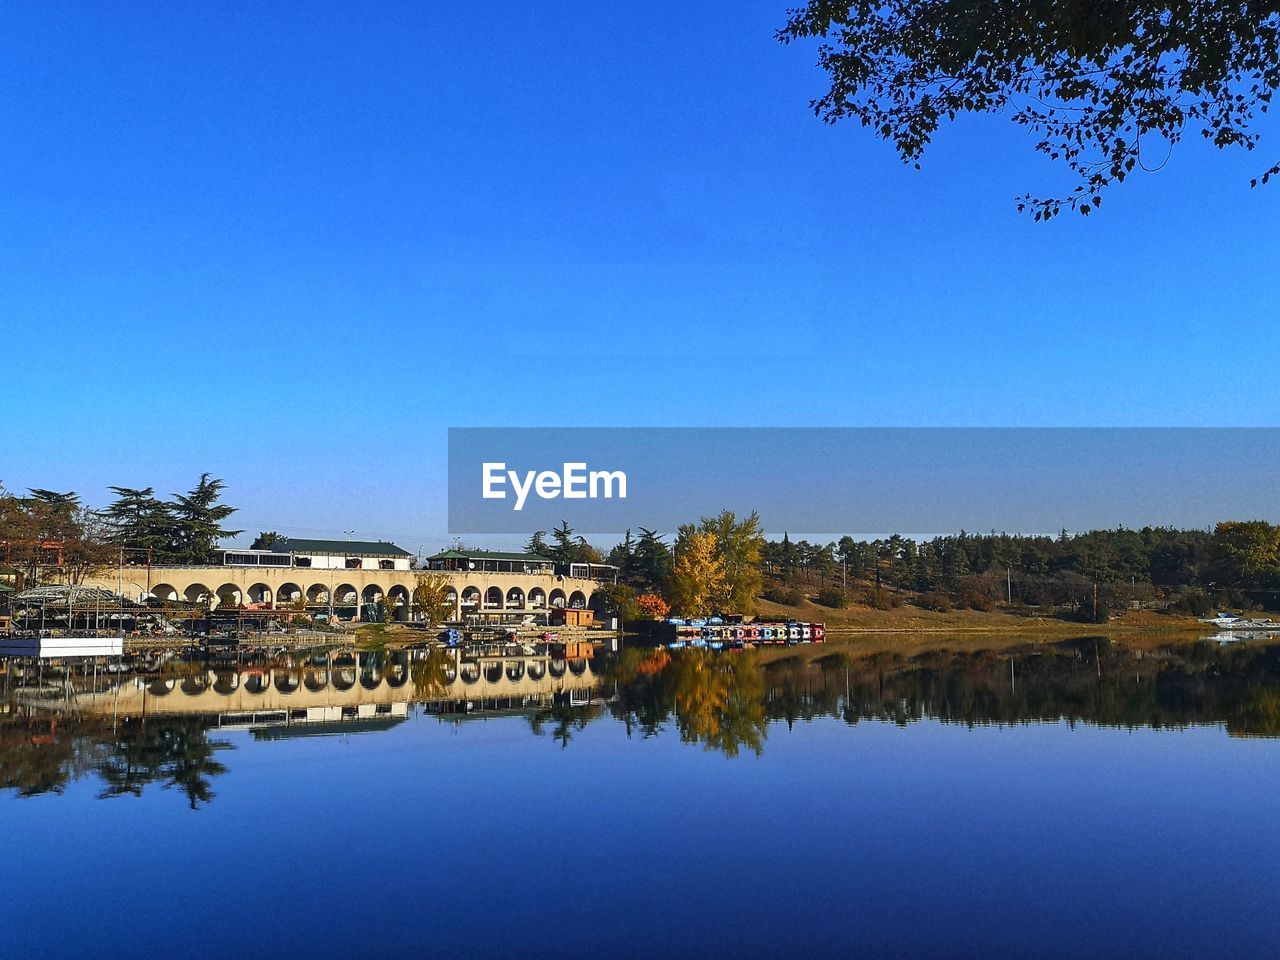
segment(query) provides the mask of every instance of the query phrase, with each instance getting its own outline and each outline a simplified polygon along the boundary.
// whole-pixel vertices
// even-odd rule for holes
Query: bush
[[[990,590],[990,585],[979,577],[971,576],[962,579],[958,587],[958,605],[972,609],[985,612],[994,610],[997,603]]]
[[[930,592],[921,595],[918,601],[919,605],[925,609],[942,613],[946,613],[952,611],[952,605],[950,599],[943,594],[935,592]]]
[[[817,596],[817,603],[831,608],[840,609],[848,605],[848,597],[842,590],[835,588],[823,588]]]
[[[902,606],[902,600],[896,593],[884,588],[876,588],[865,592],[864,603],[868,606],[883,611]]]
[[[1204,590],[1193,588],[1188,590],[1169,606],[1171,611],[1201,617],[1209,615],[1213,609],[1212,599]]]
[[[804,596],[798,589],[779,586],[771,586],[763,592],[764,599],[774,603],[791,606],[798,606],[803,602]]]
[[[646,593],[635,596],[635,604],[639,611],[637,619],[656,620],[664,620],[670,612],[670,606],[661,596],[651,593]]]

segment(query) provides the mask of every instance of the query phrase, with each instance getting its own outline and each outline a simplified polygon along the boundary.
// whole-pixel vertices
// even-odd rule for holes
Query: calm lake
[[[858,654],[830,644],[766,665],[757,655],[633,650],[588,663],[532,657],[372,656],[334,650],[213,663],[151,660],[131,671],[62,673],[11,662],[0,681],[3,955],[14,957],[438,956],[443,957],[1242,957],[1274,955],[1280,930],[1280,644],[1082,639],[981,652],[942,649]]]

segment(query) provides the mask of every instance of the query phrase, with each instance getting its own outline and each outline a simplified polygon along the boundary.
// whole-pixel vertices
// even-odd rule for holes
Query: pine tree
[[[170,505],[155,497],[153,488],[131,488],[113,485],[109,489],[117,498],[100,513],[107,526],[109,542],[125,551],[127,561],[168,562],[175,560],[176,521]]]
[[[171,508],[175,521],[177,557],[179,563],[202,564],[212,563],[218,542],[238,535],[244,531],[226,529],[220,525],[236,511],[235,507],[218,503],[225,485],[222,479],[213,479],[207,471],[201,477],[197,485],[185,495],[175,494],[175,501]]]

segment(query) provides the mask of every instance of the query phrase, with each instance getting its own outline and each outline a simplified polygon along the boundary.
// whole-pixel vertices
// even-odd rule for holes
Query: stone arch
[[[581,609],[585,608],[587,602],[586,597],[583,592],[579,590],[575,590],[569,595],[568,602],[568,607],[572,609]]]
[[[513,683],[517,683],[524,677],[526,670],[524,661],[520,659],[512,660],[507,662],[505,671],[507,680]]]
[[[481,594],[479,588],[473,585],[464,588],[461,595],[461,603],[463,607],[470,607],[475,608],[479,607],[481,600]]]
[[[548,600],[549,606],[553,608],[562,608],[567,605],[566,594],[562,589],[556,588],[551,591]]]
[[[470,685],[475,683],[480,679],[481,671],[479,663],[475,661],[469,661],[461,664],[459,671],[459,676],[464,684]]]
[[[246,672],[242,684],[244,690],[248,693],[254,695],[262,695],[269,691],[271,685],[268,671],[255,669]]]
[[[537,681],[541,680],[546,674],[546,662],[541,660],[530,661],[527,670],[527,675],[530,680]]]
[[[202,583],[196,583],[188,586],[184,592],[184,599],[189,603],[197,604],[207,602],[211,602],[213,598],[213,591]]]
[[[386,597],[393,606],[393,619],[399,622],[407,622],[411,616],[411,595],[405,586],[397,584],[392,586],[387,590]]]
[[[291,605],[304,598],[304,593],[302,587],[296,583],[286,582],[277,589],[275,594],[277,606],[287,605]]]
[[[255,604],[271,604],[274,593],[269,585],[261,582],[251,584],[247,591],[248,601]]]
[[[602,615],[606,613],[609,607],[608,598],[604,591],[593,591],[587,599],[587,607],[593,611],[598,615]]]
[[[304,672],[303,679],[303,683],[307,690],[314,692],[319,692],[328,686],[330,681],[329,670],[325,667],[311,667]]]
[[[552,678],[560,678],[564,676],[566,672],[566,661],[552,659],[548,665],[548,672]]]
[[[196,696],[202,693],[208,689],[210,684],[208,672],[202,672],[184,678],[181,683],[180,688],[183,693],[188,696]]]
[[[244,604],[244,594],[239,585],[228,581],[218,588],[216,592],[218,607],[238,607]]]
[[[501,588],[496,586],[491,586],[485,591],[484,598],[483,609],[488,610],[499,610],[503,609],[503,593]]]
[[[328,606],[330,592],[327,584],[321,584],[317,583],[310,586],[306,592],[307,604]]]
[[[405,685],[411,677],[411,673],[407,659],[397,656],[388,664],[384,674],[384,682],[390,689],[396,689]]]
[[[547,605],[547,597],[546,593],[542,588],[534,587],[528,592],[528,604],[531,609],[544,609]]]
[[[358,606],[360,594],[354,586],[348,583],[343,583],[334,588],[333,593],[333,602],[334,606],[351,607]]]
[[[150,695],[160,697],[166,696],[174,689],[177,684],[176,678],[157,678],[150,681],[147,686],[147,691]]]
[[[288,670],[278,670],[273,672],[272,682],[275,689],[282,694],[290,694],[298,690],[300,685],[299,681],[299,677],[296,672]]]
[[[502,679],[503,673],[503,661],[494,661],[484,666],[484,677],[487,683],[492,684],[496,684]]]
[[[366,604],[375,604],[379,602],[384,595],[382,588],[376,584],[370,584],[365,587],[361,593],[362,602]]]
[[[340,691],[351,690],[357,684],[357,668],[353,665],[342,665],[334,668],[331,673],[331,681],[334,688]]]
[[[227,696],[236,691],[240,685],[240,675],[234,671],[220,671],[216,675],[213,687],[214,691],[220,695]]]
[[[524,609],[526,598],[523,590],[517,586],[513,586],[507,591],[505,604],[507,609]]]
[[[169,603],[176,602],[179,597],[178,591],[171,585],[164,582],[153,587],[150,592],[155,599],[163,603]]]
[[[574,659],[567,662],[569,672],[575,676],[582,676],[587,671],[587,661],[584,659]]]

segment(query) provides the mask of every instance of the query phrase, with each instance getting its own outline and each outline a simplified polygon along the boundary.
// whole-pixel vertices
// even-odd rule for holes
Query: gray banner
[[[1205,527],[1223,519],[1280,519],[1280,428],[451,428],[449,432],[449,529],[452,534],[489,533],[526,534],[568,521],[578,534],[613,533],[642,526],[664,531],[727,508],[742,513],[757,510],[769,531],[930,534],[962,530],[1045,533],[1103,527],[1157,525]]]

